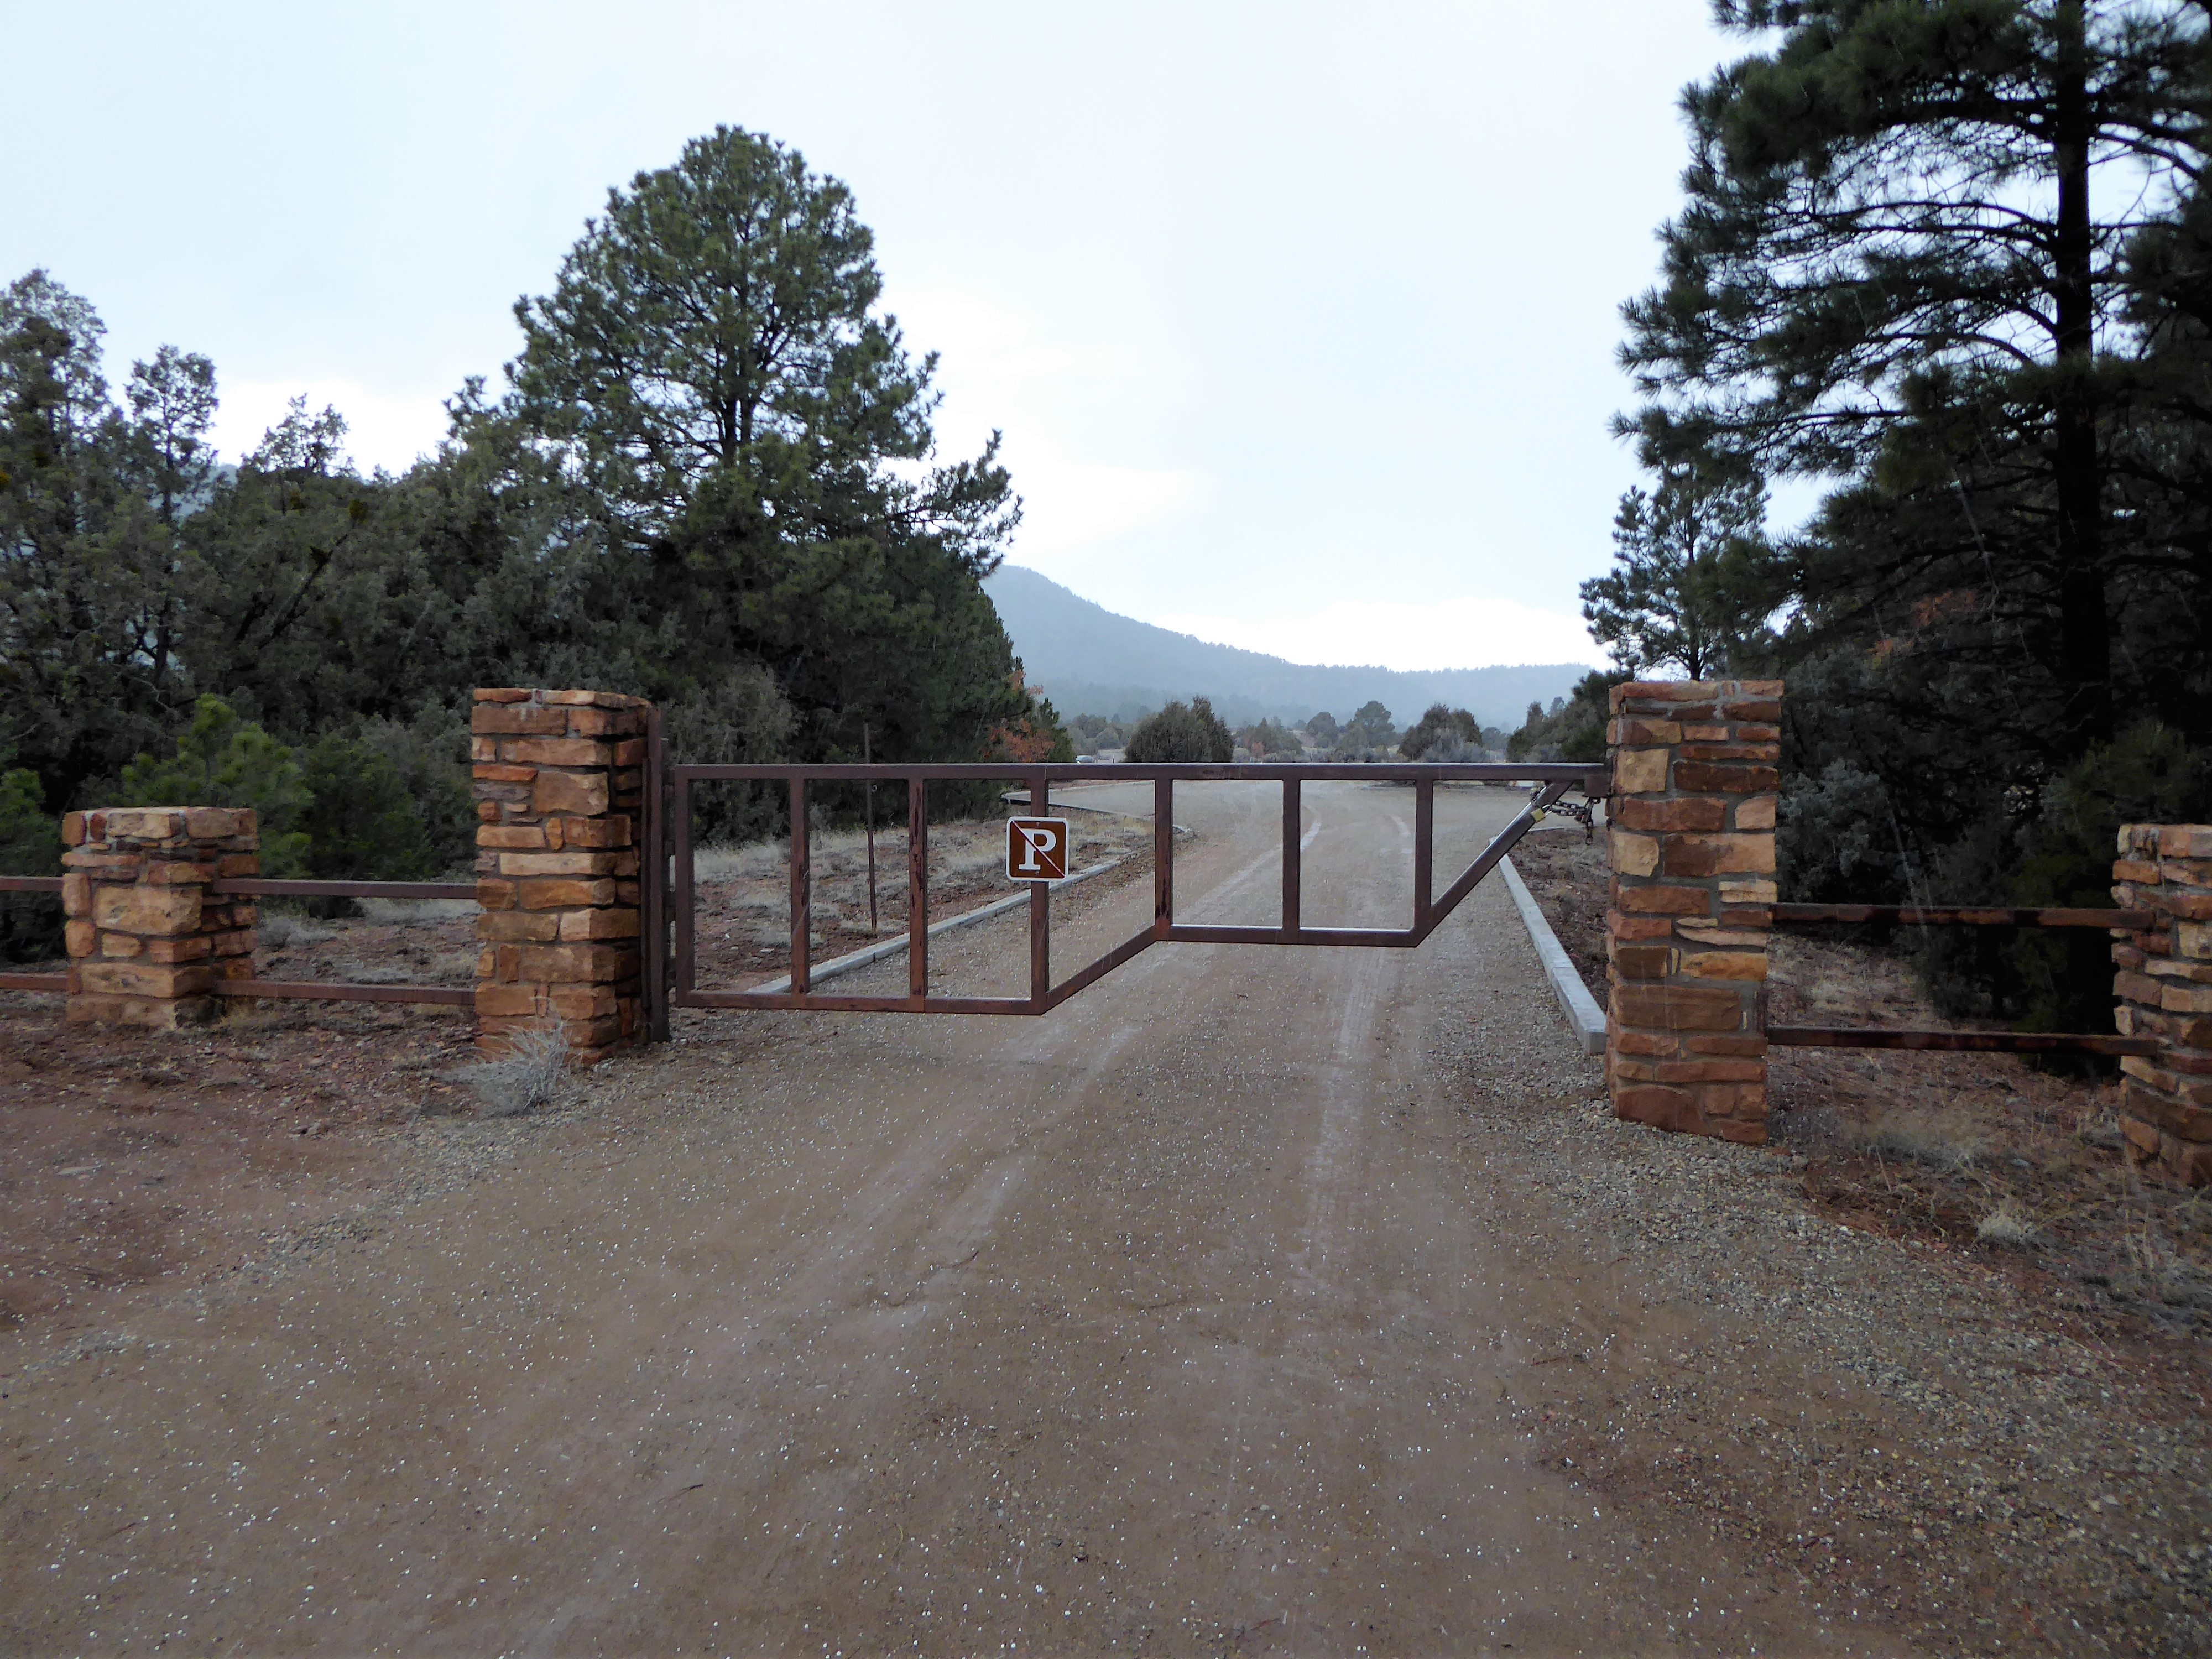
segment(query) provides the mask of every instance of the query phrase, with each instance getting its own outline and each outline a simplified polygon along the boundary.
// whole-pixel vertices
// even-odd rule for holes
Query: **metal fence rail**
[[[2153,1055],[2160,1051],[2155,1040],[2104,1034],[1940,1030],[1903,1029],[1770,1026],[1765,1035],[1770,1046],[1860,1048],[1896,1051],[2081,1054],[2106,1056]],[[2156,918],[2150,910],[2091,908],[1838,904],[1785,902],[1771,907],[1775,925],[1875,925],[2081,928],[2132,933],[2154,927]]]
[[[248,978],[216,980],[210,988],[212,995],[223,998],[373,1002],[473,1007],[474,988],[330,981],[282,981]],[[475,883],[444,883],[295,880],[238,878],[217,879],[208,884],[213,896],[356,897],[413,900],[476,900]],[[0,973],[0,989],[66,994],[70,982],[66,972]],[[0,891],[61,892],[64,877],[0,876]]]
[[[1157,763],[1054,764],[667,765],[656,740],[648,748],[647,803],[657,803],[665,779],[672,941],[666,972],[657,958],[659,928],[647,928],[646,988],[651,1028],[664,1035],[668,1006],[1030,1016],[1044,1014],[1158,943],[1413,948],[1444,920],[1549,807],[1573,787],[1594,797],[1606,793],[1606,768],[1577,763]],[[1030,882],[1029,994],[1023,997],[939,997],[928,991],[928,787],[939,781],[1020,782],[1040,812],[1048,811],[1052,783],[1150,782],[1153,787],[1154,915],[1152,924],[1055,985],[1051,981],[1049,882]],[[811,873],[806,816],[810,783],[905,783],[908,805],[908,989],[905,995],[826,995],[811,990],[809,962]],[[780,783],[788,793],[791,912],[788,991],[703,990],[696,984],[696,890],[691,837],[692,791],[701,782]],[[1411,784],[1414,789],[1413,916],[1406,928],[1320,928],[1302,922],[1301,788],[1310,780]],[[1173,791],[1176,782],[1273,782],[1283,789],[1282,920],[1273,927],[1184,924],[1174,920]],[[1434,787],[1456,781],[1535,783],[1528,805],[1439,896],[1434,895]]]

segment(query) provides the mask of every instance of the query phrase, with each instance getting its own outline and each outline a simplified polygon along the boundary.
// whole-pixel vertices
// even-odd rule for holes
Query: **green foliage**
[[[1309,720],[1305,728],[1308,737],[1316,746],[1326,750],[1333,750],[1340,740],[1341,733],[1339,723],[1332,714],[1323,711],[1316,714]]]
[[[1748,648],[1786,673],[1781,878],[1787,897],[2008,902],[2027,888],[2102,890],[2087,852],[2052,853],[2063,781],[2113,761],[2115,736],[2155,719],[2189,754],[2212,744],[2212,217],[2199,191],[2209,85],[2205,11],[2175,0],[2093,5],[1949,0],[1910,5],[1724,0],[1715,15],[1755,48],[1684,94],[1692,146],[1685,210],[1662,229],[1663,278],[1624,309],[1642,408],[1620,423],[1650,465],[1723,477],[1813,480],[1828,491],[1816,516],[1755,569],[1747,591],[1782,627]],[[2102,945],[1987,939],[1931,943],[1922,958],[1946,1007],[2064,1020],[2110,1002]],[[2053,857],[2074,876],[2037,875]]]
[[[1483,748],[1483,732],[1479,721],[1468,710],[1450,708],[1439,702],[1428,708],[1416,725],[1407,730],[1399,744],[1400,756],[1409,760],[1430,759],[1439,763],[1469,759],[1471,751]]]
[[[125,805],[200,805],[252,808],[258,816],[262,874],[276,879],[306,876],[310,838],[301,827],[313,801],[307,781],[289,748],[276,741],[258,725],[242,720],[223,701],[210,694],[198,699],[190,726],[176,740],[173,755],[162,760],[143,751],[123,768],[118,803]]]
[[[1214,714],[1208,698],[1194,696],[1188,704],[1171,701],[1163,709],[1142,720],[1130,735],[1126,750],[1127,761],[1141,763],[1225,763],[1234,759],[1235,742],[1228,726]]]
[[[1289,728],[1270,717],[1251,725],[1236,733],[1236,738],[1253,758],[1273,761],[1297,761],[1303,755],[1303,747]]]
[[[1609,717],[1610,688],[1632,678],[1628,673],[1593,671],[1577,684],[1571,698],[1554,698],[1548,711],[1532,702],[1522,727],[1508,737],[1505,745],[1508,759],[1544,762],[1603,762],[1606,755],[1606,730]]]
[[[434,873],[439,866],[424,814],[392,757],[362,740],[330,733],[319,739],[306,754],[300,775],[310,798],[303,821],[309,841],[307,867],[313,878],[328,880],[420,880]]]
[[[1695,466],[1678,465],[1664,469],[1654,492],[1632,488],[1623,495],[1614,524],[1614,566],[1607,574],[1582,583],[1583,613],[1593,635],[1632,675],[1671,665],[1692,680],[1741,671],[1747,646],[1768,605],[1760,603],[1771,557],[1764,538],[1765,492],[1755,478],[1719,477]]]
[[[1390,712],[1378,701],[1371,700],[1357,710],[1340,728],[1335,748],[1338,753],[1365,758],[1392,749],[1399,736]]]
[[[59,872],[61,850],[57,818],[45,810],[42,787],[36,772],[17,767],[0,772],[0,874],[47,876]],[[42,961],[61,953],[63,915],[58,896],[36,893],[0,895],[0,962]],[[8,757],[0,750],[0,763]]]

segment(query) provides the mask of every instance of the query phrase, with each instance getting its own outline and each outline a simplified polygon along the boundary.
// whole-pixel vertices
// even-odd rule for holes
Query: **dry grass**
[[[550,1022],[515,1030],[507,1036],[507,1053],[462,1069],[459,1076],[477,1095],[483,1115],[495,1117],[515,1116],[556,1099],[566,1077],[568,1058],[567,1038],[557,1024]]]

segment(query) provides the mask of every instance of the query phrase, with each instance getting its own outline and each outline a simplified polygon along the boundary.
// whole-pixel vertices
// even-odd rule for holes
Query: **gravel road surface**
[[[1917,1518],[1820,1510],[1859,1487],[1868,1449],[1913,1447],[1930,1434],[1911,1352],[1876,1376],[1774,1318],[1773,1274],[1860,1282],[1875,1269],[1788,1222],[1741,1238],[1729,1206],[1755,1211],[1786,1154],[1686,1146],[1602,1119],[1599,1065],[1575,1050],[1505,894],[1486,886],[1419,952],[1159,946],[1045,1019],[737,1015],[680,1018],[676,1043],[598,1070],[540,1118],[416,1124],[402,1189],[295,1253],[57,1352],[10,1356],[0,1540],[0,1650],[468,1653],[1897,1653],[1983,1644],[2000,1591],[1902,1543]],[[1411,793],[1366,786],[1308,787],[1305,915],[1317,925],[1402,920],[1409,902]],[[1272,920],[1278,900],[1279,795],[1247,785],[1179,790],[1181,910],[1192,920]],[[1054,927],[1062,974],[1150,915],[1142,870],[1067,896]],[[1017,919],[943,940],[940,985],[1013,989],[1027,936]],[[1512,814],[1517,798],[1477,789],[1442,793],[1440,872]],[[1759,1296],[1716,1293],[1765,1258]]]

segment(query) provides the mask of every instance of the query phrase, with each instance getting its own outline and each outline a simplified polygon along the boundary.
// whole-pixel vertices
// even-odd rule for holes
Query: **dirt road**
[[[70,1357],[9,1355],[0,1650],[60,1651],[1212,1653],[1903,1652],[1863,1587],[1772,1566],[1768,1552],[1593,1490],[1540,1431],[1547,1417],[1680,1375],[1684,1352],[1744,1352],[1741,1319],[1633,1267],[1468,1127],[1470,1097],[1535,1113],[1596,1098],[1599,1070],[1573,1048],[1504,894],[1486,887],[1420,952],[1158,947],[1044,1020],[726,1015],[680,1021],[679,1042],[599,1072],[480,1179],[386,1205],[298,1267],[143,1312]],[[1382,787],[1310,787],[1305,914],[1322,925],[1399,918],[1407,906],[1411,796]],[[1224,785],[1179,792],[1177,817],[1198,831],[1178,872],[1183,914],[1197,920],[1269,919],[1277,902],[1277,796]],[[1711,1373],[1706,1425],[1849,1399],[1850,1385],[1778,1350]],[[1072,900],[1054,936],[1062,973],[1150,914],[1144,880]],[[946,937],[941,984],[1012,988],[1024,935],[1017,922]],[[1468,790],[1439,805],[1445,846],[1464,854],[1518,800]]]

